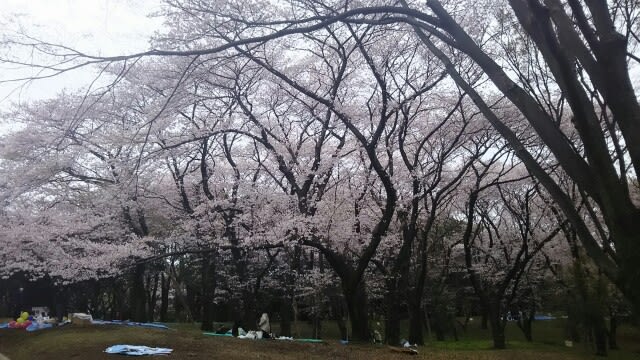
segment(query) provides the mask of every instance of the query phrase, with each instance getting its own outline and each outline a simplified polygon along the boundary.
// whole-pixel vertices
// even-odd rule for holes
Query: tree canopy
[[[156,294],[159,274],[179,284],[177,268],[192,261],[202,284],[203,312],[210,316],[223,294],[244,300],[232,310],[235,318],[251,318],[257,310],[263,287],[279,293],[286,315],[302,297],[318,317],[323,308],[313,290],[342,294],[356,339],[370,338],[370,309],[383,309],[387,342],[398,343],[400,311],[409,313],[411,342],[423,343],[423,314],[442,307],[457,275],[489,316],[496,347],[504,347],[504,314],[551,277],[561,278],[558,267],[567,269],[585,261],[596,268],[640,311],[640,113],[637,84],[640,3],[625,0],[383,1],[234,1],[165,0],[162,12],[167,30],[156,34],[147,52],[104,57],[18,33],[3,39],[2,64],[38,69],[35,77],[10,79],[18,83],[53,77],[85,67],[94,67],[100,79],[77,92],[63,92],[54,98],[15,106],[3,116],[18,126],[2,137],[0,166],[4,247],[0,250],[1,276],[51,277],[65,283],[132,275],[135,313],[145,313],[145,292]],[[155,274],[156,290],[150,290],[149,274]]]

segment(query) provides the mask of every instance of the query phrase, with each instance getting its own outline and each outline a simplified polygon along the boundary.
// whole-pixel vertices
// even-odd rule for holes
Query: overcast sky
[[[0,8],[3,12],[0,16],[0,32],[4,34],[14,32],[21,28],[31,35],[56,43],[62,43],[86,52],[103,55],[127,53],[146,49],[150,36],[162,26],[162,18],[147,16],[160,10],[160,0],[0,0]],[[11,102],[15,102],[49,97],[53,96],[63,88],[71,88],[83,85],[92,78],[87,69],[83,71],[34,83],[28,87],[15,91],[16,85],[0,84],[0,109],[6,109]],[[3,78],[8,77],[6,69],[0,69],[5,74]]]

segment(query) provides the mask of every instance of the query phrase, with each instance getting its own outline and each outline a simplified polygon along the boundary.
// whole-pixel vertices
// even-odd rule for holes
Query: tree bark
[[[163,272],[161,275],[161,297],[160,314],[159,314],[161,322],[166,322],[167,320],[169,301],[169,296],[170,282],[168,276],[167,278]]]
[[[496,349],[506,349],[506,342],[504,328],[505,330],[505,322],[501,318],[501,307],[499,301],[494,301],[488,304],[489,312],[489,322],[491,327],[491,331],[493,343],[493,347]]]
[[[533,315],[527,316],[525,318],[523,314],[523,318],[518,319],[517,324],[520,329],[528,342],[532,342],[532,329]]]
[[[596,315],[596,318],[594,318],[593,329],[594,340],[596,348],[596,356],[607,356],[607,345],[608,341],[607,336],[607,331],[604,318],[601,316]]]
[[[334,295],[335,296],[331,296],[331,304],[335,318],[340,334],[340,340],[347,340],[349,339],[346,322],[345,321],[345,306],[344,302],[342,298]]]
[[[281,320],[280,323],[280,336],[285,336],[290,337],[292,332],[291,320],[292,304],[289,296],[286,293],[281,304],[280,313]]]
[[[610,319],[610,324],[608,336],[609,342],[609,349],[614,350],[620,349],[619,348],[617,342],[617,318],[615,314],[611,314]]]
[[[616,172],[606,141],[592,104],[579,81],[575,69],[575,55],[563,48],[562,38],[566,31],[556,34],[549,18],[549,11],[537,1],[509,1],[521,24],[536,44],[553,74],[575,115],[574,125],[583,143],[586,160],[570,146],[553,120],[536,103],[532,96],[510,79],[500,65],[478,46],[437,0],[429,0],[428,5],[438,15],[439,27],[444,29],[455,39],[456,47],[469,55],[513,104],[517,106],[543,141],[555,155],[561,166],[578,186],[597,203],[615,247],[615,256],[610,256],[607,251],[594,236],[568,195],[526,150],[513,131],[498,119],[486,105],[482,99],[456,72],[448,58],[427,39],[420,37],[445,64],[457,83],[467,91],[493,126],[511,145],[532,174],[542,183],[576,229],[587,253],[608,278],[612,280],[633,305],[637,312],[640,308],[640,273],[637,268],[640,263],[640,246],[636,240],[640,221],[640,210],[633,203],[629,195],[628,187]],[[637,138],[640,115],[640,108],[629,83],[624,36],[615,32],[615,26],[611,25],[605,30],[610,33],[599,39],[593,38],[589,44],[593,53],[602,58],[596,63],[604,76],[590,74],[590,79],[605,98],[626,139]],[[640,146],[635,142],[626,141],[633,147],[628,152],[635,170],[640,169]],[[605,2],[596,3],[605,8],[595,15],[612,21]],[[555,25],[562,24],[557,16]],[[583,4],[576,4],[576,8],[582,8]],[[585,29],[591,27],[586,21]],[[618,55],[615,61],[609,58]],[[596,2],[589,2],[589,8]],[[611,66],[617,60],[617,66]]]
[[[313,338],[320,339],[322,339],[322,320],[319,314],[317,314],[313,316],[312,324],[313,330]]]
[[[387,292],[385,297],[386,307],[385,336],[385,342],[388,344],[397,346],[400,342],[400,301],[397,286],[397,279],[394,277],[393,279],[387,280]]]
[[[159,275],[157,272],[153,277],[153,285],[148,284],[149,289],[148,302],[147,306],[148,310],[148,317],[149,321],[154,321],[155,317],[155,311],[157,299],[157,295],[159,282]]]
[[[487,330],[488,328],[488,312],[485,310],[484,309],[481,318],[481,329],[483,330]]]
[[[443,325],[442,320],[440,316],[435,316],[434,319],[433,325],[433,329],[435,333],[437,342],[438,341],[445,341],[445,334]]]
[[[131,295],[131,320],[138,322],[147,322],[146,303],[146,294],[144,280],[145,267],[142,263],[135,266],[132,280]]]
[[[412,344],[424,345],[424,339],[422,315],[423,314],[422,303],[422,297],[412,293],[408,300],[409,316],[409,342]]]
[[[352,332],[352,338],[357,341],[369,342],[371,335],[369,331],[368,306],[368,301],[364,281],[360,280],[353,288],[344,289],[345,298],[347,305]]]
[[[201,330],[206,331],[213,331],[214,311],[214,300],[216,283],[215,285],[215,260],[211,259],[209,255],[204,255],[202,262],[202,309],[203,307],[202,315]]]

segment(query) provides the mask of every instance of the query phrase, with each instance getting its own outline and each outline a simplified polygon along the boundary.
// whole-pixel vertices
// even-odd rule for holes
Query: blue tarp
[[[107,348],[104,352],[111,354],[119,354],[135,356],[152,355],[168,355],[172,353],[172,349],[168,348],[154,348],[145,346],[131,345],[115,345]]]
[[[30,332],[45,329],[52,328],[53,326],[52,324],[46,323],[39,324],[36,321],[29,325],[26,329],[26,330]]]
[[[28,331],[34,331],[44,329],[51,328],[54,326],[51,324],[46,323],[40,324],[36,322],[32,322],[29,326],[25,328]],[[9,323],[0,323],[0,329],[10,328],[9,327]]]
[[[98,320],[92,320],[92,324],[97,325],[121,325],[141,327],[151,328],[164,329],[169,329],[165,324],[159,323],[146,323],[126,321],[122,321],[114,320],[110,321]]]
[[[545,315],[537,314],[539,315],[535,315],[534,318],[536,320],[552,320],[557,319],[554,317],[549,315]]]
[[[165,324],[159,323],[145,323],[125,321],[118,321],[116,320],[112,321],[96,320],[92,320],[92,324],[97,325],[121,325],[141,327],[161,329],[169,329]],[[54,326],[51,324],[43,324],[39,325],[34,321],[30,326],[25,329],[28,331],[32,331],[50,328]],[[8,328],[10,323],[0,323],[0,329]],[[67,322],[58,324],[59,327],[65,324]]]

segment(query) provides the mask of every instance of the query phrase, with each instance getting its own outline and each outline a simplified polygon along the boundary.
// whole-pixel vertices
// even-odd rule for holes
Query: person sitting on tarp
[[[233,329],[228,327],[224,325],[222,325],[214,332],[217,334],[227,334],[229,330],[232,330],[233,333]],[[238,332],[238,328],[237,327],[235,328],[236,332]]]
[[[271,333],[271,326],[270,328],[269,318],[267,313],[263,313],[258,323],[258,330],[262,331],[263,333],[262,337],[265,338],[269,338]]]

